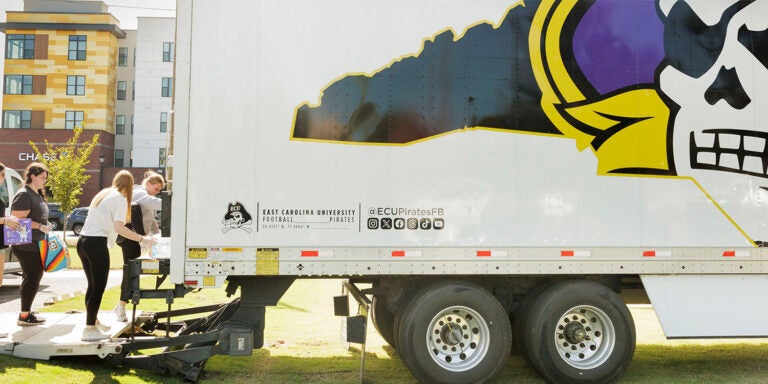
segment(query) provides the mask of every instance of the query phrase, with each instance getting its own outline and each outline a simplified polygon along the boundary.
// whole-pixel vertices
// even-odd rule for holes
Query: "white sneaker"
[[[117,321],[123,322],[127,322],[128,320],[126,313],[126,309],[123,305],[117,304],[113,310],[117,318]]]
[[[95,326],[86,326],[83,332],[81,340],[84,341],[97,341],[109,339],[111,338],[110,335],[103,333]]]

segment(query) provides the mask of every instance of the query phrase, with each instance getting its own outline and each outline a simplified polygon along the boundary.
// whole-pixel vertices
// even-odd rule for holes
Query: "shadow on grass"
[[[281,301],[274,307],[274,309],[281,310],[291,310],[303,313],[309,313],[312,312],[302,307],[298,307],[288,304],[285,303]]]
[[[765,373],[768,369],[768,345],[742,344],[713,344],[672,346],[642,345],[637,347],[633,362],[618,383],[745,383],[766,382]],[[297,383],[342,384],[360,382],[360,350],[353,350],[345,356],[312,357],[311,352],[299,350],[291,351],[253,350],[253,355],[244,357],[216,356],[209,359],[200,378],[199,383]],[[20,383],[41,383],[47,381],[46,372],[53,372],[65,382],[117,383],[130,377],[130,382],[149,383],[183,383],[183,378],[114,366],[96,357],[79,357],[55,358],[50,361],[38,361],[0,356],[0,374]],[[365,363],[365,382],[378,384],[413,383],[417,382],[391,347],[385,347],[384,354],[367,352]],[[492,383],[546,383],[518,354],[512,355],[502,372]]]

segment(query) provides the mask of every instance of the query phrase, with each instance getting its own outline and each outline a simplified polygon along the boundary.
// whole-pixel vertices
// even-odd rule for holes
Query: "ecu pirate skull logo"
[[[240,229],[248,233],[252,233],[252,228],[249,227],[252,223],[252,217],[240,202],[235,202],[228,205],[227,213],[226,213],[222,222],[224,226],[221,232],[226,233],[234,229]]]

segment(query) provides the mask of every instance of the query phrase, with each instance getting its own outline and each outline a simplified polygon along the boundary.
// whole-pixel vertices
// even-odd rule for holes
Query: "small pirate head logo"
[[[221,232],[226,233],[233,229],[241,229],[251,234],[252,228],[249,227],[252,223],[252,217],[240,202],[228,204],[228,209],[222,221],[224,225]]]

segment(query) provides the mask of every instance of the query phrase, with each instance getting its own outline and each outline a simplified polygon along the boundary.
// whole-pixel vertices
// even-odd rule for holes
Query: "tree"
[[[62,228],[66,228],[68,215],[80,204],[80,197],[83,191],[82,186],[91,176],[86,174],[86,167],[90,162],[89,158],[95,146],[98,142],[99,135],[97,134],[89,141],[81,143],[79,140],[83,130],[78,128],[73,131],[72,137],[63,145],[52,145],[45,139],[46,150],[45,154],[41,153],[37,146],[31,141],[29,142],[36,154],[39,161],[45,165],[49,171],[47,186],[53,195],[53,200],[61,204],[60,209],[65,215],[65,221]],[[66,231],[64,231],[64,238],[66,241]]]

